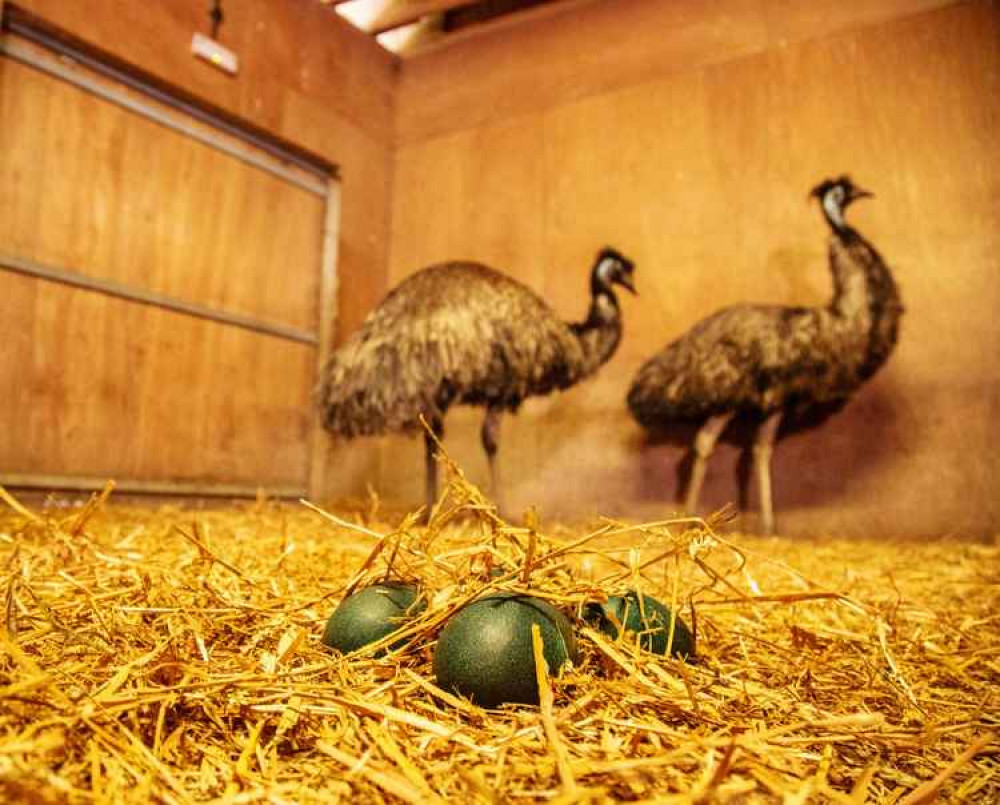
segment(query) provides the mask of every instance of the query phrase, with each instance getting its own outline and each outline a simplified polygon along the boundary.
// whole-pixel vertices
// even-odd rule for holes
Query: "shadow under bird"
[[[401,282],[365,320],[360,328],[328,361],[316,390],[323,424],[333,434],[347,438],[391,432],[418,432],[422,415],[435,436],[442,439],[444,417],[453,403],[486,407],[481,438],[489,463],[493,495],[500,500],[500,486],[496,461],[502,412],[516,412],[525,398],[567,388],[593,373],[614,354],[622,335],[622,317],[614,286],[619,285],[634,293],[634,262],[608,247],[597,254],[590,277],[591,302],[585,319],[578,323],[565,323],[540,296],[523,284],[496,270],[476,262],[449,262],[424,268]],[[427,514],[438,494],[434,439],[425,431]]]
[[[723,309],[700,322],[645,363],[634,378],[626,400],[634,419],[653,433],[669,434],[674,429],[695,434],[681,467],[690,469],[682,484],[687,512],[695,513],[708,461],[722,433],[751,432],[739,461],[741,504],[745,508],[752,465],[757,473],[763,533],[774,533],[774,521],[770,467],[774,444],[780,436],[817,425],[841,408],[853,393],[884,364],[895,346],[903,307],[894,277],[878,251],[844,219],[846,208],[856,200],[872,196],[845,176],[820,183],[809,195],[817,199],[831,231],[827,250],[834,289],[831,301],[825,307],[798,307],[744,304]]]

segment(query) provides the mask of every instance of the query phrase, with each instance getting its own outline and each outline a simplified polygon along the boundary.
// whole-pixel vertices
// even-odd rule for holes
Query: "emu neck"
[[[833,280],[834,291],[830,306],[831,310],[841,318],[852,319],[859,317],[866,317],[870,308],[869,287],[866,277],[867,264],[865,244],[858,234],[847,227],[835,231],[829,242],[829,262]]]
[[[822,197],[823,214],[832,232],[829,249],[829,264],[833,276],[834,292],[830,307],[835,314],[844,319],[867,318],[871,306],[870,289],[867,274],[873,263],[882,263],[873,249],[845,220],[843,207],[829,193]],[[867,320],[859,324],[866,327]]]
[[[867,377],[884,362],[896,341],[899,324],[903,308],[897,286],[890,270],[874,247],[852,228],[846,226],[833,234],[830,243],[830,266],[834,282],[834,294],[830,307],[831,313],[848,328],[844,332],[865,333],[867,347],[859,371],[862,377]]]
[[[584,375],[588,375],[595,371],[613,355],[621,338],[622,328],[620,312],[618,301],[614,293],[606,288],[593,289],[591,302],[586,319],[582,322],[570,326],[578,339],[584,354]]]
[[[848,228],[844,216],[844,211],[842,206],[838,204],[831,194],[828,193],[823,196],[821,204],[825,218],[834,232],[841,232]]]

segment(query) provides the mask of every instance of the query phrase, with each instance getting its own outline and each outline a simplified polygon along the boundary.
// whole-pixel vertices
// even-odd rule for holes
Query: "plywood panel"
[[[529,112],[537,112],[551,106],[758,53],[768,48],[825,36],[835,32],[910,15],[953,3],[957,0],[841,0],[837,2],[797,2],[793,0],[688,0],[682,3],[659,0],[631,0],[627,3],[601,2],[566,3],[565,12],[508,26],[489,35],[475,36],[406,60],[402,70],[398,103],[398,136],[402,143]],[[621,121],[608,120],[608,127],[616,128]]]
[[[192,57],[188,49],[194,31],[208,32],[208,6],[201,0],[173,0],[169,3],[137,4],[124,0],[89,0],[85,3],[67,3],[62,0],[23,0],[19,5],[55,26],[229,112],[323,156],[341,169],[343,196],[339,253],[340,297],[336,338],[343,339],[385,293],[389,244],[389,202],[397,60],[326,7],[309,0],[276,3],[266,0],[224,4],[226,17],[219,38],[240,57],[241,71],[235,79]],[[361,493],[378,462],[377,450],[357,443],[337,452],[329,492],[336,495]],[[259,234],[278,231],[290,220],[281,208],[273,208],[269,219],[254,225]],[[275,260],[266,281],[281,280],[289,266],[283,258]],[[314,417],[314,410],[307,402],[303,416]],[[115,236],[104,230],[97,237]]]
[[[0,343],[0,387],[5,388],[4,426],[0,431],[0,468],[13,472],[159,480],[207,480],[269,485],[305,484],[309,392],[314,372],[312,348],[35,279],[0,273],[0,319],[4,324],[4,337]]]
[[[128,0],[90,0],[84,3],[68,3],[63,0],[24,0],[17,4],[43,19],[227,110],[299,143],[302,132],[281,130],[285,93],[296,90],[316,98],[327,106],[331,119],[351,122],[380,137],[390,133],[396,58],[319,3],[305,0],[277,3],[261,0],[224,4],[225,18],[218,35],[221,42],[239,55],[241,72],[234,78],[191,56],[190,45],[193,32],[210,33],[209,6],[200,0],[172,0],[168,3],[135,3]]]
[[[852,220],[882,250],[897,272],[907,310],[897,354],[846,410],[820,430],[791,439],[778,449],[775,471],[777,503],[786,530],[866,534],[996,533],[1000,514],[993,487],[1000,467],[990,446],[1000,440],[1000,329],[994,312],[1000,304],[1000,165],[996,135],[1000,121],[1000,14],[995,3],[970,1],[915,15],[896,3],[897,18],[852,25],[830,6],[819,4],[814,18],[769,5],[768,45],[762,52],[734,60],[679,66],[661,77],[566,101],[551,98],[533,113],[496,104],[487,121],[454,116],[441,136],[417,136],[400,146],[395,177],[393,270],[449,249],[456,255],[481,248],[476,222],[462,227],[468,182],[495,187],[519,159],[526,191],[515,204],[486,192],[476,197],[475,220],[509,219],[513,254],[541,239],[547,267],[540,287],[557,308],[572,317],[586,295],[567,274],[599,242],[609,242],[636,258],[639,299],[624,299],[625,336],[618,354],[593,380],[557,397],[531,403],[506,424],[501,451],[515,512],[530,504],[564,514],[613,513],[660,516],[674,507],[676,448],[648,445],[624,409],[624,392],[642,360],[720,306],[741,301],[821,305],[831,293],[825,254],[826,227],[806,192],[822,178],[848,171],[878,197],[852,209]],[[477,441],[477,414],[460,414],[448,445],[468,461],[474,481],[487,478]],[[705,505],[721,505],[735,498],[732,450],[722,447],[709,475]],[[512,42],[492,54],[505,75],[518,74],[532,58]],[[507,156],[491,133],[509,124],[522,130],[517,156]],[[797,44],[770,38],[816,30],[817,20],[838,30]],[[537,277],[515,260],[510,272],[537,283]],[[419,479],[419,444],[406,455]],[[403,472],[395,469],[383,491],[391,495]],[[420,501],[419,483],[410,484],[411,503]],[[477,142],[485,156],[466,158]]]
[[[321,198],[66,83],[8,59],[2,59],[5,89],[0,114],[5,121],[0,139],[0,247],[11,254],[198,303],[314,331],[317,325],[315,304],[324,203]]]
[[[882,0],[873,3],[860,0],[812,0],[804,3],[797,0],[764,0],[763,9],[767,19],[770,43],[781,45],[821,38],[833,34],[870,26],[923,13],[947,5],[955,4],[955,0]]]
[[[437,139],[415,146],[398,165],[397,180],[403,188],[426,188],[423,205],[412,204],[413,197],[398,195],[393,207],[393,249],[390,278],[393,285],[422,266],[446,259],[469,259],[509,268],[539,290],[547,269],[544,250],[545,212],[525,217],[524,210],[540,210],[544,199],[542,154],[536,148],[542,131],[538,119],[517,119]]]

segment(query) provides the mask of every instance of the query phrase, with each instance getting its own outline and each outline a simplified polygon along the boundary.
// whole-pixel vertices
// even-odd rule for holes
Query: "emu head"
[[[810,197],[817,198],[830,219],[842,225],[843,221],[843,214],[849,204],[861,198],[873,197],[872,193],[855,185],[849,176],[844,175],[836,179],[826,179],[811,190]]]
[[[634,263],[615,249],[608,247],[602,250],[597,256],[592,272],[591,284],[593,293],[605,292],[610,293],[613,289],[613,285],[617,284],[623,286],[633,294],[637,294],[633,281],[634,271]]]

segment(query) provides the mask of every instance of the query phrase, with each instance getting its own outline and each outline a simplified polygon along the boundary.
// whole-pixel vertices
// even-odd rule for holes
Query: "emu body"
[[[639,423],[653,432],[693,426],[698,429],[682,466],[691,468],[686,481],[685,508],[694,513],[708,462],[717,441],[728,430],[753,430],[752,447],[740,458],[741,505],[745,506],[751,465],[757,469],[763,530],[770,534],[774,528],[770,465],[773,448],[779,435],[814,426],[842,407],[854,392],[886,361],[896,342],[902,307],[894,278],[878,251],[844,220],[844,211],[852,201],[871,195],[845,177],[820,184],[814,190],[830,228],[829,265],[835,290],[828,305],[816,308],[769,305],[740,305],[726,308],[705,319],[645,363],[638,371],[627,396],[629,410]]]
[[[586,318],[580,323],[564,323],[541,297],[523,284],[487,266],[472,262],[449,262],[422,269],[399,284],[365,320],[360,329],[329,359],[317,392],[324,427],[342,437],[418,431],[422,415],[437,438],[443,436],[445,415],[452,404],[482,405],[486,410],[481,437],[489,462],[494,494],[499,496],[500,486],[496,461],[502,412],[515,412],[526,397],[568,388],[594,372],[614,354],[622,334],[621,312],[614,285],[632,289],[633,263],[613,249],[606,249],[599,253],[591,271],[591,302]],[[437,485],[433,437],[425,432],[427,513],[436,499]]]

